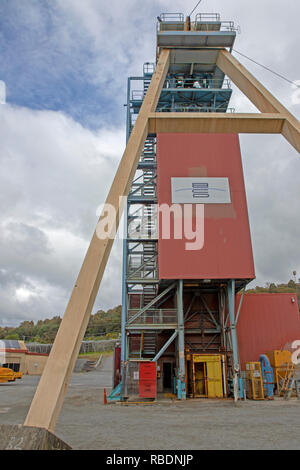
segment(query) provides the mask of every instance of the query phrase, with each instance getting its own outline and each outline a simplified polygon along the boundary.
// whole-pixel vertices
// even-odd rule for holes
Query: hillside
[[[0,339],[20,339],[29,342],[35,342],[48,344],[53,342],[61,322],[61,316],[56,316],[51,319],[40,320],[35,323],[32,321],[24,321],[17,327],[0,327]],[[121,305],[106,311],[100,310],[90,318],[84,340],[93,339],[99,339],[105,337],[117,337],[121,327]]]
[[[51,319],[40,320],[35,323],[32,321],[24,321],[19,326],[14,328],[10,327],[0,327],[0,339],[20,339],[28,342],[51,343],[53,342],[61,321],[61,316],[55,316]],[[121,305],[105,311],[100,309],[90,318],[84,340],[100,339],[106,337],[117,337],[121,329]],[[286,284],[282,283],[277,285],[273,283],[266,283],[265,287],[257,286],[252,289],[247,289],[245,293],[278,293],[289,292],[293,293],[297,292],[298,302],[300,306],[300,284],[296,284],[292,279]]]

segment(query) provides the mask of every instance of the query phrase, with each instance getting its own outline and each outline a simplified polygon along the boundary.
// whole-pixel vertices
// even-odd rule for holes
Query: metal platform
[[[232,48],[234,44],[236,36],[236,31],[161,31],[157,33],[157,45],[159,53],[162,48],[187,48],[191,47],[196,48],[211,47]]]
[[[197,14],[194,21],[188,25],[188,29],[182,13],[172,13],[170,14],[163,14],[158,18],[157,29],[157,51],[159,55],[162,48],[193,48],[194,50],[206,48],[228,48],[232,50],[239,27],[235,26],[234,22],[230,21],[221,21],[219,14],[210,13],[206,14]]]

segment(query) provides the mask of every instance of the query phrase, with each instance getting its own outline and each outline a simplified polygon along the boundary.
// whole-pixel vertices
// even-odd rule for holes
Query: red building
[[[274,293],[270,294],[266,293],[250,293],[245,295],[243,301],[237,325],[240,359],[242,368],[245,368],[245,362],[252,361],[258,361],[260,355],[273,350],[280,350],[284,349],[286,344],[300,339],[300,323],[299,308],[296,294],[288,293]],[[236,302],[237,309],[241,297],[237,295]]]

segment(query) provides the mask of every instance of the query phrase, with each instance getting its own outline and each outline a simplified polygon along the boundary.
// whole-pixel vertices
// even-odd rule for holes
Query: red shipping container
[[[139,367],[139,396],[142,398],[156,398],[156,381],[157,383],[156,374],[156,362],[140,362]]]
[[[271,294],[267,293],[249,294],[245,294],[237,325],[237,330],[241,367],[245,370],[245,362],[252,361],[258,361],[260,355],[273,350],[279,350],[284,349],[285,345],[296,340],[300,340],[300,320],[298,303],[296,294],[290,293],[275,293]],[[236,298],[236,307],[237,309],[240,301],[240,294]]]
[[[186,243],[191,241],[184,237],[180,239],[175,239],[171,224],[171,239],[166,239],[162,233],[162,218],[160,213],[159,222],[158,262],[160,279],[251,279],[255,277],[245,189],[239,142],[238,136],[233,134],[175,134],[167,133],[157,135],[157,178],[158,204],[172,204],[171,178],[204,178],[217,178],[228,179],[230,194],[230,203],[210,203],[204,205],[204,245],[202,249],[194,250],[186,250]],[[195,228],[196,217],[192,215],[192,223]],[[196,204],[191,204],[195,213]]]

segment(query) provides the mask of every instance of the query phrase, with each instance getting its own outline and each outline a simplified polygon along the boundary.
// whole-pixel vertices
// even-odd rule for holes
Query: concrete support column
[[[177,399],[186,399],[185,374],[185,366],[184,343],[184,326],[183,303],[183,281],[179,279],[178,283],[177,294],[177,301],[178,323],[178,351],[179,363],[177,383]]]

